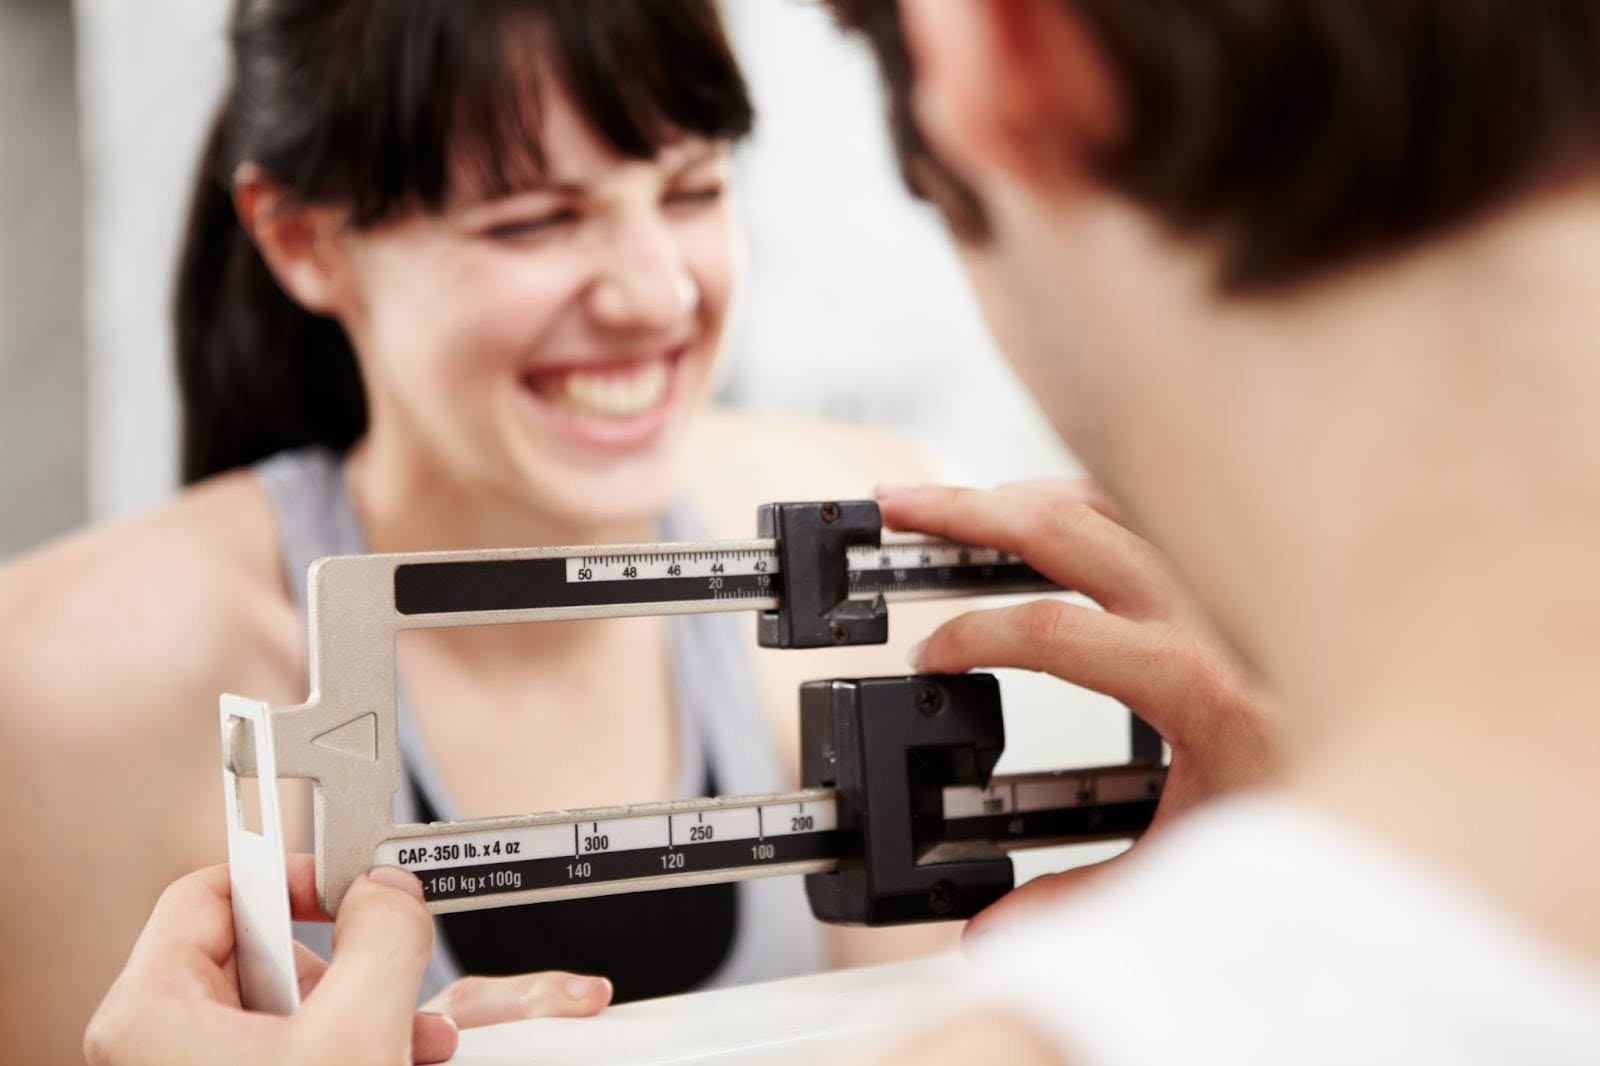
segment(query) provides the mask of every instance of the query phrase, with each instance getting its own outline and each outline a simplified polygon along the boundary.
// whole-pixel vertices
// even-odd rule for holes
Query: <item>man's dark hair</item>
[[[1600,3],[1587,0],[1052,0],[1071,10],[1096,40],[1120,95],[1124,128],[1094,161],[1104,181],[1150,209],[1176,232],[1212,236],[1223,250],[1222,282],[1234,291],[1285,285],[1402,247],[1473,221],[1544,184],[1554,184],[1600,162]],[[911,67],[894,0],[827,0],[841,26],[864,33],[880,60],[889,93],[891,120],[904,174],[913,191],[936,202],[962,236],[979,238],[987,231],[980,202],[930,151],[910,116]]]

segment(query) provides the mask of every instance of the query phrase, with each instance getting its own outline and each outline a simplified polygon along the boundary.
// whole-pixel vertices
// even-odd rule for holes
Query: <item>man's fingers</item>
[[[963,942],[987,935],[996,927],[1019,917],[1034,909],[1053,903],[1075,891],[1113,867],[1123,857],[1119,855],[1113,858],[1056,873],[1039,876],[1012,891],[971,919],[963,931]]]
[[[1205,713],[1206,703],[1192,691],[1199,678],[1198,649],[1164,638],[1161,631],[1094,608],[1052,599],[1043,599],[1011,607],[965,613],[944,624],[913,651],[913,666],[920,672],[957,674],[980,668],[1014,668],[1044,672],[1118,700],[1145,719],[1175,746],[1189,729],[1188,715]]]
[[[1128,529],[1134,529],[1133,524],[1124,510],[1097,482],[1089,478],[1052,478],[1019,481],[1002,484],[995,489],[997,493],[1022,496],[1049,497],[1081,501],[1114,522]]]
[[[885,523],[892,529],[917,531],[971,545],[994,548],[1014,553],[1061,586],[1084,593],[1110,611],[1132,617],[1165,617],[1181,598],[1155,548],[1090,505],[1079,493],[990,492],[964,488],[922,487],[907,489],[880,489],[879,501]]]
[[[424,1009],[446,1013],[463,1029],[539,1017],[580,1017],[596,1014],[609,1004],[613,991],[610,982],[603,978],[551,971],[505,977],[467,977],[456,981],[428,1003]]]
[[[371,1061],[396,1061],[409,1054],[416,992],[431,953],[433,927],[423,903],[421,886],[412,875],[394,868],[380,868],[356,880],[342,902],[335,922],[332,959],[300,1014],[314,1034],[329,1036],[338,1032],[340,1040],[371,1053]]]

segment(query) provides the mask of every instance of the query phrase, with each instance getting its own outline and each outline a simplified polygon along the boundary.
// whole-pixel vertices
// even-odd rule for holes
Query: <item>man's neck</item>
[[[1384,276],[1373,292],[1353,294],[1353,312],[1319,334],[1314,313],[1282,359],[1341,368],[1317,383],[1330,399],[1309,425],[1327,425],[1327,438],[1298,455],[1262,458],[1254,475],[1278,480],[1299,507],[1271,533],[1280,554],[1255,559],[1261,599],[1245,627],[1290,716],[1291,790],[1485,890],[1551,939],[1600,961],[1599,850],[1592,847],[1600,767],[1600,365],[1595,326],[1600,286],[1600,199],[1585,195],[1535,208]]]
[[[1322,730],[1313,744],[1300,737],[1286,781],[1290,794],[1352,822],[1485,894],[1553,943],[1600,963],[1600,913],[1593,902],[1600,879],[1600,851],[1593,846],[1600,771],[1600,635],[1589,625],[1587,649],[1573,648],[1574,632],[1561,633],[1560,613],[1530,615],[1524,605],[1485,600],[1483,612],[1503,614],[1504,629],[1489,629],[1444,658],[1418,658],[1412,673],[1369,682],[1349,706],[1349,722]]]

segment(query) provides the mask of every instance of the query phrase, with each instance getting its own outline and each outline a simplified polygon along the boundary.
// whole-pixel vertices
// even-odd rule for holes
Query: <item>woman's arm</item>
[[[0,571],[0,848],[10,867],[0,884],[0,978],[0,1045],[20,1062],[78,1062],[83,1026],[126,956],[144,919],[168,880],[223,856],[217,697],[225,688],[281,700],[294,661],[294,629],[275,628],[270,608],[240,559],[253,534],[247,500],[226,491],[219,497],[182,501],[144,519],[71,538]],[[203,515],[221,524],[196,524]],[[281,621],[292,628],[292,608]]]
[[[305,699],[304,623],[284,587],[272,513],[252,476],[221,478],[142,519],[64,541],[0,571],[0,854],[13,858],[10,875],[0,881],[0,987],[31,989],[28,996],[0,996],[0,1047],[37,1063],[77,1062],[84,1024],[124,960],[145,917],[167,883],[192,869],[225,861],[217,697],[227,691],[289,706]],[[607,981],[584,978],[581,994],[568,992],[575,974],[539,973],[500,978],[462,978],[428,1006],[449,1014],[463,1027],[553,1014],[588,1015],[604,1008],[611,995]],[[280,789],[286,842],[293,851],[309,848],[308,787]]]

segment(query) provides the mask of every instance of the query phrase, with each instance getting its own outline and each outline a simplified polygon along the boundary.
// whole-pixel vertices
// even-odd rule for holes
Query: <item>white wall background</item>
[[[131,514],[165,498],[176,484],[177,458],[172,363],[171,299],[175,260],[200,140],[221,92],[228,67],[223,28],[230,5],[226,0],[77,0],[80,86],[86,178],[85,213],[88,255],[85,301],[89,342],[89,500],[91,517],[100,520]]]
[[[77,109],[73,81],[75,47],[70,8],[54,0],[0,0],[0,559],[86,518],[85,379],[82,314],[82,228]]]
[[[742,183],[751,262],[747,311],[735,334],[730,393],[749,405],[824,412],[889,426],[915,437],[937,457],[947,477],[977,482],[1056,473],[1072,468],[1046,424],[995,352],[936,214],[906,195],[892,156],[874,62],[865,48],[841,36],[817,4],[783,0],[729,0],[723,7],[757,102],[758,128],[742,157]]]

